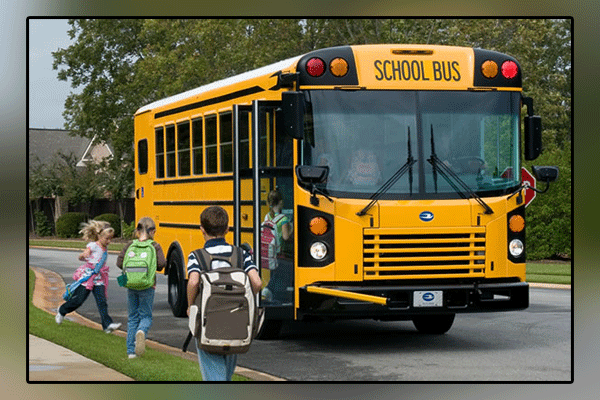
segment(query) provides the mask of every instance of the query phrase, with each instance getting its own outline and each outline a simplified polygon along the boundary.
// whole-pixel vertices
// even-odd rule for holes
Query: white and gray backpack
[[[247,352],[249,348],[254,335],[256,311],[255,297],[252,290],[249,278],[243,268],[243,253],[241,248],[232,246],[233,251],[230,257],[209,254],[205,249],[194,250],[194,254],[202,266],[201,280],[198,295],[190,308],[189,325],[191,334],[198,339],[198,346],[207,352],[219,354],[234,354]]]

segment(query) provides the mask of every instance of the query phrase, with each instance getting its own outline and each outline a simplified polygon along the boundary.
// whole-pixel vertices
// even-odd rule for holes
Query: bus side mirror
[[[545,182],[553,182],[557,180],[559,173],[558,167],[552,166],[532,166],[533,173],[537,180]]]
[[[282,106],[281,108],[283,116],[283,128],[286,133],[293,138],[298,139],[304,139],[304,96],[302,92],[290,91],[282,92]]]
[[[542,181],[546,183],[546,187],[542,190],[534,188],[531,188],[536,192],[541,193],[545,193],[549,189],[550,183],[556,181],[558,177],[559,171],[558,167],[554,166],[532,166],[533,174],[537,180]]]
[[[525,128],[525,160],[533,160],[537,158],[540,154],[542,145],[541,132],[541,116],[530,115],[532,116],[525,116],[524,120]]]
[[[297,176],[301,182],[313,185],[319,183],[324,183],[327,179],[329,171],[329,166],[316,166],[300,165],[296,167]]]

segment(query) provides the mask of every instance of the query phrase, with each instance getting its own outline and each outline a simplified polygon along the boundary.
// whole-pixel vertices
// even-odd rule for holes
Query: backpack
[[[189,324],[191,335],[197,338],[199,347],[205,351],[217,354],[237,354],[247,352],[255,333],[256,319],[256,305],[249,278],[243,268],[243,253],[241,248],[232,246],[233,250],[230,257],[209,254],[205,249],[194,250],[194,253],[202,267],[200,282],[199,293],[190,309]],[[214,261],[226,262],[229,267],[211,268]]]
[[[265,269],[274,270],[277,268],[277,261],[276,259],[281,249],[281,245],[279,237],[277,233],[277,223],[286,216],[283,214],[279,214],[273,219],[268,219],[268,213],[267,216],[261,225],[261,268]]]
[[[155,282],[155,277],[157,264],[156,251],[151,240],[141,241],[135,239],[125,253],[123,264],[123,272],[127,277],[125,287],[136,290],[143,290],[152,287]]]

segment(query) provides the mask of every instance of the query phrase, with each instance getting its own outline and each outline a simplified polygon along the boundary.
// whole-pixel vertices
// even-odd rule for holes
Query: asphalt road
[[[269,341],[255,341],[248,353],[239,356],[237,365],[261,371],[290,380],[305,381],[422,381],[449,382],[457,381],[498,382],[569,382],[572,377],[572,301],[571,290],[530,288],[530,307],[522,311],[482,314],[458,314],[452,328],[447,334],[431,336],[419,334],[411,322],[341,321],[330,323],[291,323],[284,326],[280,339]],[[166,277],[159,274],[152,325],[148,338],[175,347],[181,346],[187,334],[187,320],[173,317],[167,302]],[[29,265],[50,269],[60,274],[67,284],[79,263],[76,252],[38,249],[29,249]],[[127,315],[126,291],[117,285],[116,278],[120,272],[115,266],[116,255],[112,254],[107,258],[111,268],[108,298],[110,315],[126,329]],[[95,302],[91,296],[77,312],[93,321],[100,322]],[[195,351],[192,344],[187,351]]]

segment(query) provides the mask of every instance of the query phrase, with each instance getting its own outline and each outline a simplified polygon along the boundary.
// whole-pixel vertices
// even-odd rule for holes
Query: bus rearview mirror
[[[302,92],[290,91],[282,92],[282,106],[281,108],[283,116],[283,126],[286,133],[293,138],[298,139],[303,139],[304,135],[303,123],[304,111],[304,96]]]
[[[524,151],[526,160],[533,160],[537,158],[540,154],[542,145],[541,130],[541,116],[530,115],[532,116],[525,116],[524,120],[525,134],[525,147]]]

